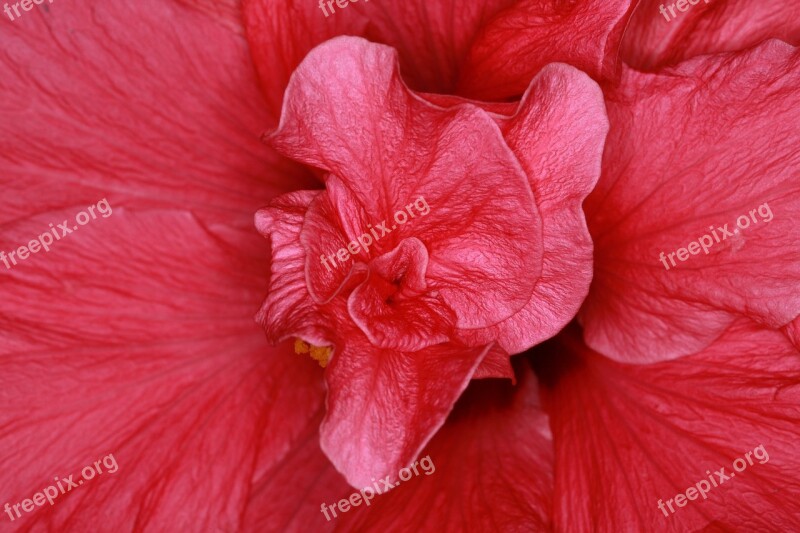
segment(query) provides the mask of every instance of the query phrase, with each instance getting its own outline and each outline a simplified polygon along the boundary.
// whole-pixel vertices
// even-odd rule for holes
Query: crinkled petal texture
[[[472,339],[498,339],[503,348],[510,353],[517,353],[553,336],[576,314],[587,293],[592,278],[593,246],[585,221],[582,205],[600,176],[601,163],[608,125],[602,93],[597,85],[585,74],[564,64],[547,65],[535,78],[513,115],[493,114],[509,146],[519,158],[535,196],[542,219],[542,237],[543,249],[542,270],[528,304],[519,312],[497,325],[473,334]]]
[[[684,10],[678,9],[674,4],[660,0],[642,0],[636,9],[626,30],[621,49],[622,58],[630,65],[642,70],[651,70],[674,64],[699,55],[744,50],[772,38],[780,39],[794,45],[800,45],[800,3],[794,0],[771,0],[767,2],[756,2],[748,0],[697,0],[694,5],[684,2]]]
[[[545,408],[550,417],[555,445],[555,480],[554,525],[558,531],[797,531],[800,527],[800,503],[796,497],[800,490],[800,432],[797,425],[800,414],[800,356],[781,333],[741,318],[707,349],[679,360],[647,365],[630,365],[614,362],[582,345],[579,331],[559,337],[550,347],[551,353],[536,366],[542,376]]]
[[[800,313],[800,229],[796,222],[800,216],[800,106],[800,55],[795,48],[776,40],[744,53],[697,58],[655,75],[626,70],[619,87],[609,91],[607,100],[611,129],[605,152],[603,175],[586,203],[587,220],[595,242],[595,276],[590,294],[581,312],[588,345],[620,361],[651,362],[696,352],[716,338],[739,315],[776,328],[786,325]]]
[[[412,463],[446,419],[456,401],[468,384],[489,347],[468,348],[454,343],[442,343],[412,353],[393,349],[378,349],[356,328],[343,329],[330,370],[326,374],[328,389],[326,417],[320,428],[322,448],[354,487],[360,488],[371,485],[371,480],[388,476],[395,480],[400,469]]]
[[[792,322],[783,329],[792,342],[800,349],[800,316]]]
[[[534,76],[547,63],[562,62],[576,66],[598,80],[609,78],[614,74],[623,30],[635,3],[630,0],[595,0],[573,1],[551,0],[521,0],[492,19],[476,37],[469,51],[459,82],[459,93],[474,98],[486,100],[497,100],[521,96]]]
[[[323,192],[303,191],[279,197],[256,216],[258,230],[270,237],[273,251],[273,271],[269,295],[257,317],[274,343],[294,335],[318,346],[335,346],[334,358],[326,373],[328,387],[327,412],[320,428],[320,444],[336,466],[354,487],[368,486],[372,477],[394,474],[414,460],[422,448],[441,425],[487,353],[490,346],[467,347],[459,343],[441,342],[422,350],[405,351],[400,348],[382,348],[371,343],[364,331],[357,326],[343,296],[322,306],[314,302],[306,286],[305,253],[300,243],[300,234],[304,225],[304,214]],[[350,282],[345,282],[345,290],[365,289],[365,279],[371,274],[361,262]],[[393,259],[391,253],[377,259]]]
[[[265,294],[267,263],[263,240],[251,228],[253,211],[277,193],[310,183],[257,139],[267,118],[244,38],[231,17],[208,16],[211,2],[171,1],[52,3],[47,13],[34,11],[2,24],[0,131],[4,149],[0,150],[0,249],[7,254],[63,222],[71,232],[9,269],[0,263],[0,478],[4,504],[24,501],[59,479],[74,475],[111,453],[119,470],[104,473],[11,523],[12,528],[37,531],[183,531],[198,528],[230,532],[241,528],[253,478],[286,455],[311,421],[320,424],[325,386],[314,361],[299,359],[284,345],[270,350],[251,316]],[[76,215],[106,197],[112,212],[74,230]]]
[[[433,468],[425,462],[416,467],[418,473],[385,495],[377,496],[369,508],[358,508],[339,518],[343,531],[436,531],[541,531],[550,530],[553,469],[552,461],[553,451],[548,421],[539,404],[537,380],[526,362],[518,368],[519,384],[514,388],[507,381],[487,380],[472,383],[446,423],[421,455],[429,458]]]

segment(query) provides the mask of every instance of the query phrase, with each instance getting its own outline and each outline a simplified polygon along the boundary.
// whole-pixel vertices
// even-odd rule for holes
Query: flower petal
[[[443,302],[441,296],[428,295],[425,277],[428,261],[427,249],[419,239],[409,238],[401,242],[396,249],[376,259],[370,265],[370,276],[352,292],[348,299],[348,309],[353,320],[367,336],[375,347],[406,351],[417,351],[432,345],[446,342],[452,338],[456,317],[450,308]],[[393,284],[385,280],[396,280]]]
[[[552,344],[547,358],[537,364],[542,380],[545,411],[550,415],[556,449],[556,494],[554,524],[559,531],[589,531],[599,526],[608,531],[700,531],[709,526],[726,531],[797,530],[800,526],[800,503],[795,496],[800,490],[800,441],[796,422],[800,413],[800,360],[797,350],[780,333],[741,319],[704,351],[675,361],[640,366],[616,363],[586,348],[575,330]],[[694,487],[691,497],[679,506],[675,497]],[[722,467],[731,479],[725,480],[714,474]],[[706,494],[701,498],[697,488],[703,480]],[[765,453],[753,450],[762,445]]]
[[[800,314],[800,229],[795,221],[800,217],[800,152],[796,149],[800,142],[800,52],[776,40],[745,53],[697,58],[660,74],[645,74],[626,69],[620,86],[607,94],[611,130],[605,152],[603,175],[586,203],[587,220],[595,242],[595,279],[581,315],[588,345],[618,360],[646,362],[677,357],[700,350],[718,336],[736,316],[745,316],[778,329]]]
[[[564,62],[579,68],[598,80],[610,77],[615,68],[622,32],[633,6],[631,0],[587,0],[579,2],[564,2],[556,0],[520,0],[495,17],[482,31],[471,47],[459,84],[459,93],[482,100],[498,100],[520,97],[539,70],[549,63]]]
[[[400,528],[405,531],[546,531],[551,529],[552,481],[552,439],[546,417],[540,409],[535,377],[526,363],[520,370],[520,384],[514,388],[506,381],[487,380],[471,384],[447,421],[422,454],[429,459],[414,467],[418,473],[387,494],[376,496],[368,508],[352,509],[337,520],[344,531],[387,531]]]
[[[534,79],[513,116],[495,116],[509,146],[519,158],[531,184],[542,218],[543,261],[542,270],[528,304],[516,314],[496,326],[472,332],[472,341],[496,339],[508,353],[519,353],[555,335],[574,317],[588,292],[592,277],[593,247],[583,213],[582,204],[600,176],[600,166],[608,125],[602,93],[596,83],[583,73],[567,65],[553,64],[544,68]]]
[[[262,296],[263,263],[258,236],[221,226],[203,224],[190,214],[154,210],[138,213],[120,207],[107,219],[99,218],[54,243],[49,252],[41,251],[0,275],[0,326],[5,341],[0,345],[3,366],[0,381],[3,408],[0,412],[0,464],[5,498],[14,505],[54,483],[54,475],[63,479],[109,454],[115,457],[119,471],[105,473],[19,520],[22,528],[78,531],[111,530],[147,529],[188,530],[200,523],[213,530],[238,530],[256,464],[265,469],[285,455],[308,422],[322,409],[323,386],[319,369],[311,360],[298,359],[287,346],[269,349],[251,315]],[[47,227],[47,221],[68,216],[56,211],[5,226],[0,250]]]
[[[256,215],[256,226],[261,234],[270,239],[272,253],[270,282],[268,295],[255,319],[265,328],[269,342],[275,344],[292,337],[300,337],[318,346],[327,345],[333,336],[329,323],[319,314],[317,305],[309,295],[306,282],[306,258],[304,250],[300,243],[300,236],[309,206],[323,192],[319,191],[300,191],[281,196],[272,201],[269,207],[260,210]]]
[[[784,330],[790,339],[800,351],[800,316],[792,322],[784,328]]]
[[[52,4],[50,14],[29,14],[4,25],[3,47],[14,52],[0,55],[0,68],[7,74],[0,79],[1,94],[17,95],[0,106],[0,137],[6,140],[0,155],[4,170],[0,178],[2,189],[13,186],[19,195],[4,195],[4,203],[15,205],[0,212],[0,223],[16,219],[36,205],[36,210],[95,202],[113,191],[116,204],[134,208],[181,207],[205,218],[237,223],[242,228],[251,226],[251,215],[272,195],[310,183],[307,171],[275,154],[258,139],[268,119],[244,38],[236,30],[203,12],[172,2],[146,1],[122,3],[90,1],[71,6]],[[164,32],[164,21],[171,21],[171,31]]]
[[[477,0],[466,3],[455,0],[415,0],[400,2],[363,1],[349,4],[343,9],[332,2],[323,9],[315,2],[288,2],[281,0],[243,0],[247,34],[256,67],[275,121],[279,118],[283,94],[292,73],[308,52],[318,45],[336,36],[347,35],[367,37],[372,41],[390,45],[398,51],[406,81],[415,89],[444,93],[454,93],[461,68],[470,45],[481,27],[489,22],[494,14],[511,4],[515,0]],[[419,28],[428,28],[422,34]]]
[[[727,1],[721,2],[716,0],[683,4],[687,9],[675,11],[674,5],[662,0],[641,0],[625,33],[621,51],[623,59],[630,65],[642,70],[650,70],[669,65],[700,55],[744,50],[772,38],[780,39],[795,45],[800,45],[800,4],[793,0],[773,0],[769,2]]]
[[[395,476],[399,470],[414,460],[443,423],[490,347],[467,348],[450,343],[433,346],[412,353],[388,349],[378,349],[357,329],[352,327],[342,332],[337,351],[326,373],[328,387],[327,414],[320,428],[322,448],[337,468],[355,488],[371,485],[371,478]]]

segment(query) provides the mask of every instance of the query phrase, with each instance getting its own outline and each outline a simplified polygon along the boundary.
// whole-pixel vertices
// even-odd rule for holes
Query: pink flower
[[[743,2],[698,3],[673,23],[658,19],[658,5],[625,1],[529,2],[506,0],[354,3],[326,18],[315,4],[258,0],[145,0],[134,3],[53,3],[0,25],[3,161],[0,250],[10,253],[106,197],[114,215],[92,221],[52,246],[0,271],[1,486],[0,519],[21,530],[109,531],[506,530],[606,531],[793,530],[800,528],[798,430],[798,205],[798,40],[790,3],[773,6],[778,18]],[[120,465],[44,506],[24,501],[110,452]],[[436,466],[345,512],[341,509],[361,483],[393,486],[399,468],[428,455]],[[695,254],[689,243],[766,203],[773,214]],[[334,254],[386,219],[388,232],[327,269],[318,256]],[[677,499],[704,478],[721,480],[702,497]],[[415,217],[400,225],[394,214],[421,199]],[[274,348],[252,318],[267,295],[259,317]]]

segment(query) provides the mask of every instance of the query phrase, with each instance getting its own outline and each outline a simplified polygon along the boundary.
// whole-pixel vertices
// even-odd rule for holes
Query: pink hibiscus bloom
[[[774,6],[781,18],[741,2],[693,5],[668,31],[655,25],[659,6],[626,1],[532,2],[510,0],[335,3],[327,17],[314,2],[147,0],[134,4],[44,4],[3,23],[3,172],[1,259],[2,393],[4,524],[20,530],[114,531],[503,530],[572,531],[800,530],[798,416],[800,409],[798,210],[800,51],[789,1]]]

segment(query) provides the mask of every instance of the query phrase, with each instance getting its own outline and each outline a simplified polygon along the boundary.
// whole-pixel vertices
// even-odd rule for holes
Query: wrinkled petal
[[[598,80],[611,77],[614,72],[622,33],[633,6],[631,0],[588,0],[576,2],[553,0],[521,0],[502,12],[483,28],[471,47],[459,83],[459,93],[482,100],[497,100],[519,97],[539,70],[549,63],[564,62],[576,67]]]
[[[529,366],[520,367],[520,385],[514,388],[507,382],[488,380],[470,385],[441,429],[410,466],[405,481],[386,492],[382,480],[377,478],[367,485],[375,495],[371,499],[369,490],[363,491],[369,500],[367,506],[361,496],[349,499],[359,491],[347,484],[333,468],[320,450],[313,421],[289,453],[269,470],[264,470],[255,482],[244,523],[243,531],[313,531],[464,530],[541,531],[550,529],[550,513],[553,487],[552,440],[546,417],[540,409],[537,384]],[[343,499],[354,503],[346,512],[333,508]]]
[[[508,144],[519,158],[528,178],[542,216],[542,239],[543,245],[542,270],[528,304],[519,312],[498,325],[474,333],[471,339],[496,339],[510,353],[518,353],[555,335],[575,316],[588,291],[592,276],[593,246],[585,221],[582,204],[600,176],[600,167],[608,124],[601,90],[588,76],[567,65],[549,65],[542,70],[533,81],[515,114],[509,117],[495,116]]]
[[[795,496],[800,490],[800,445],[797,422],[800,411],[800,360],[796,349],[779,333],[742,319],[732,326],[715,343],[699,353],[678,360],[649,365],[629,365],[614,362],[584,347],[577,330],[550,345],[551,353],[536,365],[543,380],[544,406],[550,416],[555,445],[556,487],[554,510],[554,524],[557,531],[589,531],[601,524],[606,531],[699,531],[711,526],[714,531],[795,531],[800,527],[800,504]],[[666,503],[693,486],[695,500],[686,500],[671,513]],[[706,479],[709,489],[703,499],[697,491],[697,484]],[[753,464],[732,466],[738,457],[745,461],[748,451]],[[712,473],[722,468],[732,478],[725,480]],[[723,483],[715,488],[708,480],[710,476]],[[763,445],[766,455],[753,449]]]
[[[267,297],[256,317],[257,321],[264,327],[269,341],[274,344],[281,342],[290,337],[300,337],[320,347],[328,344],[333,335],[330,326],[318,312],[317,306],[311,298],[306,286],[305,253],[300,243],[299,238],[309,205],[321,195],[321,191],[300,191],[281,196],[272,201],[269,207],[259,210],[255,218],[256,226],[260,233],[269,238],[272,250],[270,285]]]
[[[784,330],[787,335],[794,344],[800,351],[800,317],[799,317],[785,327]]]
[[[587,220],[595,242],[595,280],[581,314],[588,345],[620,361],[647,362],[677,357],[700,350],[718,336],[736,316],[745,316],[778,329],[800,314],[800,229],[796,222],[800,214],[800,107],[800,55],[796,49],[775,40],[743,54],[697,58],[660,74],[645,74],[626,69],[620,86],[606,95],[611,127],[604,157],[603,175],[586,203]]]
[[[772,0],[768,2],[756,2],[745,0],[708,0],[685,3],[686,9],[682,11],[669,2],[662,0],[642,0],[633,15],[624,37],[621,49],[622,58],[630,65],[643,70],[650,70],[669,65],[700,55],[744,50],[772,38],[780,39],[794,45],[800,45],[800,4],[794,0]]]
[[[307,256],[306,266],[308,290],[315,301],[321,304],[328,302],[341,291],[343,287],[355,273],[354,269],[359,262],[363,265],[369,261],[370,255],[386,250],[375,238],[376,233],[371,232],[372,228],[368,221],[369,217],[355,195],[336,176],[329,176],[326,180],[326,191],[314,200],[309,207],[302,230],[299,237]],[[356,254],[350,254],[349,243],[356,245]],[[366,246],[366,252],[362,246],[363,242]],[[359,240],[362,235],[367,237]]]
[[[404,238],[415,237],[430,246],[426,279],[456,313],[459,327],[469,329],[490,326],[512,315],[528,302],[534,282],[541,268],[541,220],[519,161],[509,149],[491,118],[478,108],[467,104],[444,111],[415,97],[400,80],[395,53],[390,48],[355,38],[339,37],[315,49],[295,73],[288,89],[280,126],[270,137],[272,144],[287,156],[331,173],[352,192],[366,216],[377,224],[385,221],[389,235],[381,235],[372,253],[391,250]],[[403,224],[395,214],[422,198],[429,211]],[[309,268],[321,269],[317,256],[309,253]]]
[[[322,448],[336,467],[355,488],[371,485],[371,478],[396,477],[398,471],[414,460],[443,423],[490,347],[467,348],[450,343],[433,346],[420,351],[412,352],[376,348],[358,329],[351,327],[349,331],[344,331],[326,376],[328,386],[327,413],[320,429]]]

